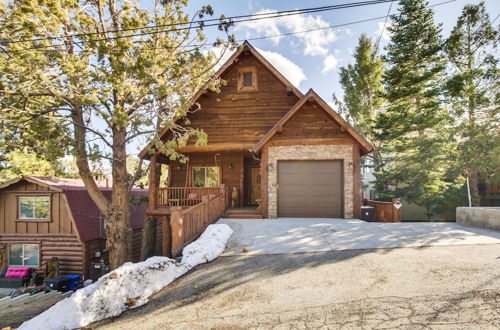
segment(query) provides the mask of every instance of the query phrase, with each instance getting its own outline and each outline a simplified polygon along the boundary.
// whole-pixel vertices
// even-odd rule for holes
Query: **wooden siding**
[[[225,184],[228,189],[235,187],[242,189],[241,182],[242,165],[241,158],[243,154],[241,153],[221,153],[217,155],[216,153],[193,153],[188,155],[190,161],[186,164],[181,164],[178,162],[172,162],[170,178],[171,181],[169,186],[174,187],[189,187],[192,183],[192,167],[210,167],[215,166],[219,167],[220,183]]]
[[[352,141],[352,139],[349,134],[342,130],[340,125],[323,112],[315,102],[306,102],[303,106],[284,126],[282,131],[273,136],[272,140],[275,141],[292,140],[297,142],[297,139],[311,139],[342,138],[346,138]]]
[[[0,192],[0,233],[27,234],[37,234],[58,233],[71,234],[78,235],[71,218],[71,214],[64,194],[40,185],[24,181],[22,181],[11,186]],[[18,197],[24,195],[35,195],[37,194],[47,194],[51,196],[51,217],[50,222],[44,221],[29,220],[17,221],[18,215]]]
[[[60,264],[60,271],[62,275],[69,274],[83,274],[83,245],[79,240],[77,236],[73,234],[58,234],[54,233],[46,234],[38,234],[31,233],[27,234],[0,234],[0,244],[38,244],[40,247],[40,266],[36,269],[45,270],[45,263],[53,257],[59,258]]]
[[[286,114],[291,107],[299,100],[295,94],[287,91],[287,87],[251,54],[245,52],[238,58],[238,63],[227,70],[221,77],[228,83],[221,87],[221,93],[208,92],[199,97],[197,102],[201,105],[201,109],[189,115],[190,126],[199,129],[203,129],[208,135],[208,144],[228,143],[237,144],[254,144],[266,133],[270,130],[277,121]],[[241,66],[256,68],[259,91],[238,92],[238,71]],[[165,138],[171,138],[171,134],[167,134]]]
[[[61,274],[81,274],[87,278],[90,274],[89,270],[92,262],[98,262],[102,257],[108,265],[108,253],[104,250],[105,238],[100,238],[85,242],[81,242],[74,224],[69,206],[64,193],[57,190],[25,181],[21,181],[0,191],[0,244],[40,244],[40,265],[39,270],[45,270],[45,263],[53,257],[59,257]],[[18,210],[17,197],[24,195],[44,195],[48,193],[51,197],[51,218],[49,222],[27,221],[18,221]],[[140,261],[140,255],[142,235],[142,229],[135,229],[133,235],[133,253],[132,258],[134,262]],[[161,222],[157,221],[156,254],[161,256]],[[95,252],[101,252],[101,257],[95,258]]]

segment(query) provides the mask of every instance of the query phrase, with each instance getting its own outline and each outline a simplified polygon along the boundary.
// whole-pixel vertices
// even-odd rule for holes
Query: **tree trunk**
[[[154,255],[155,254],[156,238],[156,219],[153,217],[146,217],[142,232],[141,251],[141,260],[144,260]],[[161,174],[161,163],[156,163],[155,170],[155,187],[159,187]],[[151,172],[154,169],[150,169]],[[163,225],[166,225],[165,221]]]
[[[105,224],[109,248],[110,269],[115,269],[132,258],[132,231],[130,221],[130,207],[129,203],[128,174],[126,167],[126,128],[113,127],[113,148],[112,177],[113,185],[111,201],[111,208],[109,214],[105,219]]]
[[[478,188],[479,182],[478,183],[479,179],[478,171],[475,169],[470,169],[469,173],[469,183],[471,198],[472,206],[480,206],[480,202],[479,187]]]
[[[146,260],[146,259],[155,255],[156,239],[156,218],[151,216],[147,216],[145,220],[144,225],[142,229],[142,237],[141,256],[141,260]]]

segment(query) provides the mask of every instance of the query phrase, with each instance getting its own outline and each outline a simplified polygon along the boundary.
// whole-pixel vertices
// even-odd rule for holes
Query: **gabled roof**
[[[91,198],[81,179],[75,179],[33,176],[21,176],[0,185],[0,190],[8,187],[21,181],[25,181],[46,187],[52,190],[65,194],[80,240],[84,242],[95,239],[105,237],[105,233],[103,225],[101,213]],[[146,214],[147,203],[142,203],[133,207],[131,211],[131,225],[133,229],[137,229],[142,228]],[[96,181],[97,185],[106,198],[111,199],[112,188],[106,186],[106,182]],[[146,196],[149,192],[145,189],[138,189],[134,188],[131,192],[132,196]]]
[[[242,45],[239,46],[237,50],[217,71],[210,79],[211,80],[215,78],[223,75],[233,64],[238,57],[244,52],[248,51],[253,55],[272,73],[299,98],[303,97],[303,94],[261,54],[246,40]],[[147,147],[142,150],[139,154],[139,158],[145,158],[148,152],[152,145],[150,142]],[[193,104],[206,90],[206,88],[201,88],[194,96],[191,101]],[[168,132],[168,127],[164,127],[159,134],[160,138],[164,136]]]
[[[310,89],[287,113],[287,114],[280,119],[271,130],[266,133],[259,142],[256,143],[251,150],[251,152],[258,153],[270,140],[302,107],[307,101],[316,101],[327,114],[334,120],[340,124],[342,128],[352,136],[361,146],[362,153],[365,154],[369,152],[373,149],[373,146],[352,127],[318,95],[314,90]]]

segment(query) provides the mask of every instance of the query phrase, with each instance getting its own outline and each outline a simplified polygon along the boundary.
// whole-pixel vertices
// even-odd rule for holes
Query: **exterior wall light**
[[[269,163],[268,166],[268,170],[271,171],[273,170],[273,163]]]
[[[348,165],[348,169],[352,169],[351,170],[354,168],[353,163],[354,162],[349,162]]]
[[[229,169],[233,169],[234,167],[234,165],[233,164],[229,164]]]

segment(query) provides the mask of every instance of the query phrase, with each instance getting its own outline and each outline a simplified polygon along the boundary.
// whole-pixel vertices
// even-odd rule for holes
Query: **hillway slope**
[[[198,266],[192,271],[152,297],[147,305],[128,311],[116,318],[93,324],[91,328],[108,329],[214,329],[261,328],[289,329],[294,328],[340,328],[477,329],[500,329],[500,244],[491,245],[441,246],[418,248],[375,249],[274,255],[221,257],[213,262]]]

